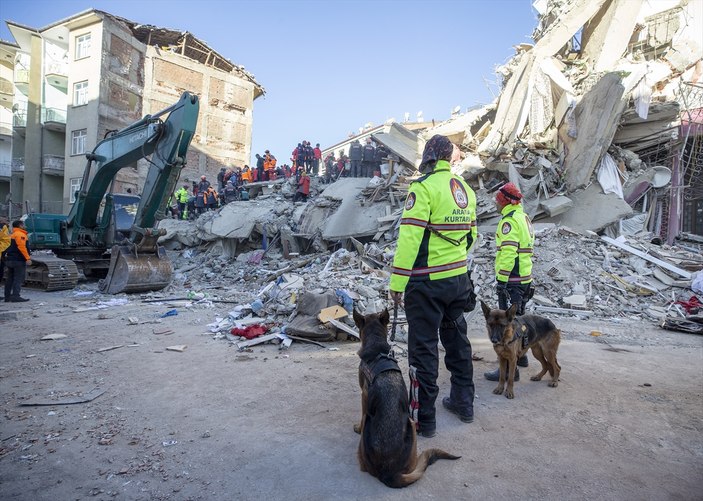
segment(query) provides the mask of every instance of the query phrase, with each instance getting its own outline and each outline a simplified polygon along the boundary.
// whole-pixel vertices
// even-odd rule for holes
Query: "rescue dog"
[[[375,476],[387,486],[395,488],[405,487],[420,479],[428,466],[438,459],[460,459],[440,449],[428,449],[417,456],[417,439],[415,423],[409,416],[409,397],[404,378],[392,353],[387,338],[389,314],[387,309],[378,314],[362,315],[354,309],[353,318],[360,332],[361,344],[358,354],[361,360],[358,374],[362,397],[362,413],[360,422],[353,430],[361,435],[358,450],[358,459],[361,470]]]
[[[499,395],[503,393],[510,399],[514,398],[513,385],[517,360],[530,349],[537,360],[541,363],[542,369],[540,373],[531,377],[531,381],[540,381],[548,371],[551,377],[549,387],[557,387],[561,368],[557,361],[557,351],[560,341],[560,332],[551,320],[537,315],[525,315],[516,317],[517,305],[512,305],[508,310],[492,309],[481,300],[481,305],[486,322],[489,337],[499,360],[500,373],[498,386],[492,392]],[[504,392],[506,381],[508,385]]]

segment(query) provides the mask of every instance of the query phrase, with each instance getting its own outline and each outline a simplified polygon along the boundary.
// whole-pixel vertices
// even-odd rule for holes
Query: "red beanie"
[[[503,205],[515,205],[519,204],[522,198],[522,195],[519,190],[514,184],[509,182],[500,188],[496,194],[496,200],[500,202]]]

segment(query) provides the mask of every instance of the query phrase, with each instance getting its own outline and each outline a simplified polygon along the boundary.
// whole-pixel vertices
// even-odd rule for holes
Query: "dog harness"
[[[525,334],[529,331],[528,330],[527,326],[521,321],[520,317],[515,317],[514,322],[518,325],[518,329],[514,329],[513,339],[507,343],[509,345],[518,340],[518,339],[522,339],[522,348],[525,349],[528,347],[529,343],[528,335]]]
[[[388,353],[382,353],[376,356],[376,358],[369,363],[363,360],[361,361],[360,366],[361,371],[369,382],[370,386],[374,381],[377,376],[384,372],[393,371],[401,372],[396,359],[395,359],[392,351]]]

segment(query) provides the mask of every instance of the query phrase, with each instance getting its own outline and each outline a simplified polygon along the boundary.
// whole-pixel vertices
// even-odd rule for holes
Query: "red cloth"
[[[243,329],[235,327],[231,329],[231,334],[249,339],[252,339],[260,336],[268,331],[268,326],[261,324],[255,324],[247,326]]]
[[[694,311],[702,307],[703,305],[698,299],[697,296],[691,296],[688,301],[676,301],[675,304],[682,305],[685,310],[688,315],[693,311]]]

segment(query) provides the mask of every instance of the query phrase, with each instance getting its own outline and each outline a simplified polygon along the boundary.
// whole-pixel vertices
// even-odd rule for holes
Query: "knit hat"
[[[453,145],[447,137],[437,134],[432,137],[426,144],[423,153],[421,163],[418,170],[422,173],[427,173],[432,171],[438,160],[450,161],[453,151]]]
[[[521,193],[517,187],[513,183],[509,182],[501,187],[496,194],[496,201],[503,205],[518,205],[523,197]]]

